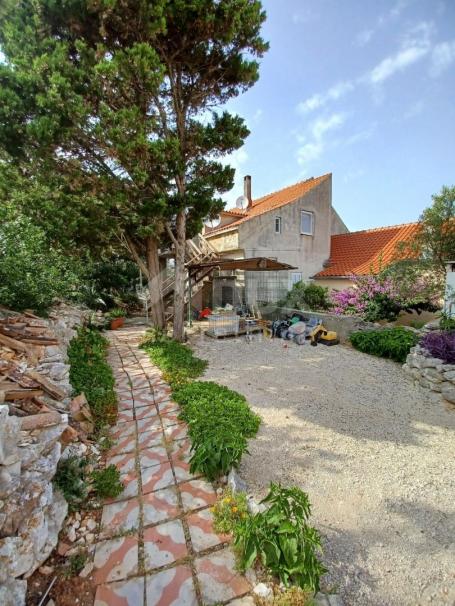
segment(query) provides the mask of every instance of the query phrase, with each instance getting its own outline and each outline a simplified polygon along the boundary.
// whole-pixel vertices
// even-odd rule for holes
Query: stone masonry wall
[[[442,397],[450,403],[455,404],[455,365],[446,364],[441,360],[437,358],[431,357],[431,354],[419,345],[411,349],[403,368],[410,376],[422,386],[436,392],[441,393]]]
[[[82,323],[85,313],[65,305],[51,313],[48,324],[54,331],[60,342],[59,346],[46,347],[44,353],[35,369],[65,390],[68,397],[58,403],[62,412],[56,410],[20,417],[10,415],[8,404],[0,404],[0,605],[5,606],[21,606],[25,604],[27,579],[48,557],[57,544],[58,536],[67,513],[67,504],[61,493],[54,488],[52,481],[62,454],[61,436],[68,426],[68,416],[64,411],[69,408],[71,389],[69,381],[69,367],[66,363],[66,348],[75,333],[75,327]]]

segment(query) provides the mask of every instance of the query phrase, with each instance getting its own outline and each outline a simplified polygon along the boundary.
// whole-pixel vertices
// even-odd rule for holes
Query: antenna
[[[220,216],[217,216],[213,218],[207,217],[204,221],[204,225],[209,228],[215,228],[219,226],[221,222],[221,220]]]
[[[239,197],[238,197],[236,201],[236,207],[242,210],[248,209],[247,208],[249,203],[247,197],[243,195]]]

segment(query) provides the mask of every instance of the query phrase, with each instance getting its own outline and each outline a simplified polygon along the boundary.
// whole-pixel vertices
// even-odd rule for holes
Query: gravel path
[[[295,484],[308,492],[313,508],[313,522],[324,536],[326,562],[330,570],[325,584],[340,592],[346,604],[376,606],[455,605],[455,411],[446,409],[438,398],[413,385],[398,364],[366,355],[344,346],[315,348],[290,344],[285,348],[282,340],[259,340],[249,344],[243,339],[213,340],[202,336],[193,338],[194,351],[211,362],[204,378],[216,380],[244,394],[263,421],[258,437],[250,442],[250,456],[245,456],[240,472],[255,496],[264,496],[270,481]]]

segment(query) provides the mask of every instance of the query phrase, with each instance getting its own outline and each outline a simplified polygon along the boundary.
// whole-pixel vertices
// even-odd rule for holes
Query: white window
[[[302,281],[302,272],[291,272],[291,286],[301,281]]]
[[[282,226],[281,217],[275,217],[275,233],[280,235]]]
[[[313,235],[314,231],[314,216],[312,212],[306,211],[301,211],[301,218],[300,233],[306,235]]]

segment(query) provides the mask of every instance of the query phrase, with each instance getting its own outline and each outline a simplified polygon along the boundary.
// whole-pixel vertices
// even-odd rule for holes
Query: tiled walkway
[[[226,536],[215,534],[210,509],[216,498],[213,486],[200,477],[189,474],[189,443],[185,424],[178,422],[178,407],[171,399],[169,386],[162,380],[160,372],[151,362],[147,354],[137,347],[143,332],[134,327],[110,333],[109,361],[114,370],[119,401],[118,424],[111,430],[115,443],[109,454],[108,462],[117,465],[125,486],[123,493],[112,502],[104,504],[99,541],[96,545],[93,576],[98,586],[94,606],[207,606],[211,604],[252,604],[251,598],[236,600],[251,591],[247,580],[234,570],[234,558]]]

